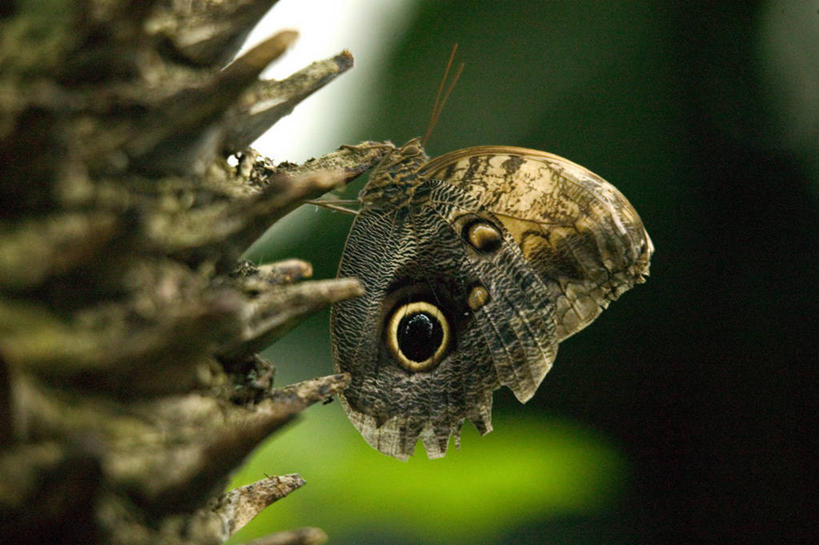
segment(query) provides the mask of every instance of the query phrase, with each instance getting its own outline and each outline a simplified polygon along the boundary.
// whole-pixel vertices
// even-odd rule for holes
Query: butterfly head
[[[420,184],[418,172],[427,162],[429,158],[425,152],[419,138],[413,138],[405,144],[392,150],[373,171],[368,182],[359,195],[359,200],[364,207],[376,205],[388,202],[395,204],[394,199],[411,194],[411,187]]]

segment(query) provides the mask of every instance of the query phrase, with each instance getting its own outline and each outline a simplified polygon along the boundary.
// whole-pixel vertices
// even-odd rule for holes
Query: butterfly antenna
[[[439,117],[444,108],[447,101],[464,68],[464,63],[461,63],[456,70],[455,74],[440,104],[439,109]],[[436,117],[436,124],[438,119]]]
[[[456,83],[464,67],[463,62],[459,65],[453,78],[444,94],[444,89],[457,51],[458,45],[456,42],[453,47],[443,76],[438,89],[428,125],[427,129],[421,142],[424,147],[439,119],[444,106]]]
[[[440,113],[439,110],[439,106],[442,94],[458,47],[458,43],[455,43],[450,54],[445,70],[444,74],[441,80],[437,91],[428,126],[424,140],[426,143],[426,137],[431,131],[430,127],[434,126]]]

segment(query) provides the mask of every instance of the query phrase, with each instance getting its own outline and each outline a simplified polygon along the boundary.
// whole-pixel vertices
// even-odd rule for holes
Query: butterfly
[[[385,454],[406,461],[420,438],[430,458],[444,457],[452,436],[457,446],[463,421],[469,420],[482,435],[491,431],[492,391],[507,386],[521,403],[531,399],[555,359],[559,343],[590,324],[608,304],[647,276],[653,245],[636,210],[614,186],[580,165],[546,152],[509,146],[476,146],[428,159],[418,138],[392,150],[372,174],[359,196],[360,206],[350,230],[337,275],[358,278],[366,288],[365,296],[335,304],[331,312],[331,339],[336,371],[350,373],[351,383],[339,398],[350,420],[370,445]]]

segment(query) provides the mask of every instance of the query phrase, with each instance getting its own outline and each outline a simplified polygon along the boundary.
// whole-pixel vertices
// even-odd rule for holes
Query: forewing
[[[503,146],[478,146],[449,153],[429,161],[419,173],[424,177],[442,180],[461,188],[476,199],[480,207],[498,217],[515,240],[526,260],[550,287],[556,311],[558,340],[562,340],[588,325],[612,301],[647,276],[653,246],[639,216],[627,199],[613,186],[585,168],[559,156],[535,150]]]

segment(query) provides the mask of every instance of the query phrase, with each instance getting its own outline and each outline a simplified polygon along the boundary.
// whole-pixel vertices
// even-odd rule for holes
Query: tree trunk
[[[311,273],[309,264],[296,260],[260,266],[237,262],[240,253],[275,220],[304,201],[351,180],[379,160],[389,147],[367,144],[345,148],[304,165],[274,164],[245,147],[301,100],[353,65],[349,52],[312,64],[284,81],[260,81],[257,75],[297,37],[293,31],[279,33],[226,66],[251,28],[274,2],[253,0],[54,1],[5,3],[0,8],[0,466],[0,541],[13,543],[221,543],[269,504],[305,484],[298,474],[275,476],[224,494],[227,478],[255,446],[312,403],[325,399],[346,386],[346,375],[327,376],[277,389],[273,387],[274,366],[255,354],[311,312],[335,301],[362,293],[356,280],[301,281]],[[308,528],[271,536],[266,543],[314,543],[324,539],[322,531]]]

